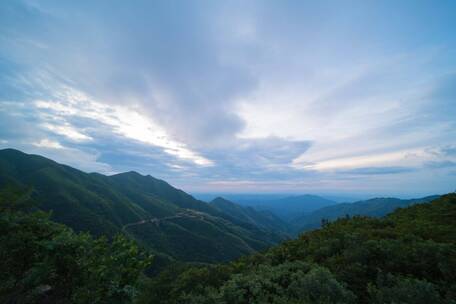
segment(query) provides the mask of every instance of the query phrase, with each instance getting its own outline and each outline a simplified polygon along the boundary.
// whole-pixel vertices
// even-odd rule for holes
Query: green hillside
[[[111,237],[118,233],[122,232],[137,240],[141,244],[156,253],[187,261],[212,262],[232,259],[244,254],[262,250],[282,240],[281,236],[272,232],[266,233],[260,228],[250,223],[238,220],[204,202],[196,200],[191,196],[161,180],[131,172],[108,176],[94,173],[88,174],[37,155],[29,155],[13,149],[0,150],[0,190],[8,187],[25,188],[32,188],[31,196],[39,209],[52,212],[51,219],[69,226],[76,231],[87,231],[96,236],[105,235]],[[195,216],[193,212],[201,212],[201,216]],[[158,221],[151,222],[152,218]]]
[[[266,303],[404,303],[417,304],[440,303],[456,303],[456,194],[448,194],[429,203],[418,204],[398,210],[384,218],[355,217],[348,219],[342,219],[326,224],[323,228],[302,234],[298,239],[289,241],[274,247],[262,254],[255,254],[224,265],[197,267],[171,267],[149,282],[142,296],[140,303],[213,303],[231,304]]]
[[[316,195],[305,194],[303,195],[296,195],[278,199],[262,201],[259,201],[255,204],[251,204],[258,210],[265,210],[269,211],[278,216],[283,220],[287,222],[291,221],[296,215],[310,212],[328,206],[336,204],[337,203],[333,201]]]
[[[402,208],[419,203],[428,202],[439,197],[437,196],[430,196],[418,199],[410,199],[406,200],[394,198],[377,198],[351,203],[345,203],[337,204],[318,209],[312,212],[302,214],[291,221],[290,224],[296,232],[300,232],[312,229],[318,228],[321,226],[322,220],[329,221],[348,216],[354,216],[358,215],[376,217],[380,217],[392,212],[398,208]]]
[[[211,206],[212,206],[227,214],[238,219],[257,226],[267,230],[281,232],[286,234],[290,231],[288,225],[283,221],[272,213],[268,211],[257,210],[251,207],[247,206],[245,207],[232,202],[221,197],[218,197],[210,202]]]

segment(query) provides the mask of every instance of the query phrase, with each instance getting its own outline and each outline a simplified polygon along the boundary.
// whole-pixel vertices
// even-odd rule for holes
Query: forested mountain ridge
[[[143,176],[135,172],[130,172],[109,176],[96,173],[88,174],[37,155],[29,155],[13,149],[0,150],[0,190],[5,187],[32,188],[31,196],[39,209],[52,212],[51,219],[67,225],[77,231],[88,231],[96,236],[104,235],[112,237],[117,233],[124,232],[152,251],[185,261],[211,262],[228,260],[266,248],[280,241],[282,237],[272,232],[266,232],[254,225],[239,220],[173,187],[164,181],[148,176]],[[128,224],[141,222],[145,221],[142,225],[129,226],[123,230]],[[149,222],[150,219],[170,218],[168,220]],[[192,212],[201,212],[200,216],[192,216]],[[174,217],[177,213],[182,216]]]
[[[434,195],[416,199],[381,198],[377,198],[349,203],[342,203],[329,206],[318,209],[312,212],[302,214],[291,221],[290,224],[296,233],[320,227],[322,220],[329,221],[348,216],[354,216],[359,215],[363,216],[380,217],[392,212],[396,209],[407,207],[414,204],[428,202],[438,198],[438,195]]]
[[[259,201],[255,204],[251,203],[254,208],[258,210],[266,210],[271,212],[278,216],[285,221],[289,221],[294,218],[297,214],[301,214],[309,212],[328,206],[336,204],[336,202],[325,198],[320,196],[308,194],[304,194],[302,195],[295,195],[282,198],[278,199],[263,201]]]
[[[253,214],[228,201],[217,200],[213,206],[203,203],[162,181],[133,172],[112,176],[85,173],[38,156],[32,156],[13,150],[2,150],[0,154],[0,264],[0,301],[7,303],[84,303],[187,304],[235,304],[268,303],[275,304],[404,303],[423,304],[434,303],[455,304],[456,293],[456,194],[452,193],[429,202],[429,198],[411,202],[412,206],[401,208],[382,218],[351,216],[324,223],[323,227],[303,234],[299,238],[271,247],[266,243],[278,236],[256,226]],[[94,238],[84,233],[76,233],[63,225],[50,221],[47,214],[33,210],[59,206],[48,198],[59,199],[61,207],[51,215],[55,218],[79,220],[77,227],[99,227],[95,232],[102,238]],[[147,268],[160,262],[156,255],[152,258],[151,253],[167,254],[173,261],[162,266],[159,274],[147,272]],[[62,214],[67,205],[86,212],[80,219]],[[223,212],[223,208],[231,209],[232,217]],[[227,260],[232,262],[220,264],[206,263]],[[143,245],[139,247],[132,239]]]
[[[423,203],[399,209],[384,218],[355,217],[342,219],[325,224],[323,228],[302,234],[299,238],[273,247],[264,253],[244,257],[228,264],[200,267],[171,267],[149,282],[139,303],[177,303],[234,304],[267,303],[277,304],[288,303],[372,303],[376,304],[391,303],[403,303],[418,304],[439,303],[454,304],[456,299],[456,204],[456,194],[452,193],[441,197],[429,203]]]
[[[272,213],[272,212],[264,210],[257,210],[252,207],[248,206],[242,206],[221,197],[217,197],[210,202],[211,206],[212,206],[223,212],[232,216],[238,219],[252,224],[260,227],[264,229],[284,233],[289,233],[290,230],[288,224]]]

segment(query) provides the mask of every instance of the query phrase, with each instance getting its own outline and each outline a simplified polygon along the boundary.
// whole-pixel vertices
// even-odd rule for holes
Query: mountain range
[[[38,209],[52,212],[51,218],[72,228],[76,231],[87,231],[94,235],[104,235],[111,237],[118,233],[125,233],[153,252],[172,259],[197,262],[210,262],[231,260],[242,255],[257,252],[283,240],[286,236],[266,228],[272,228],[272,224],[266,225],[266,216],[262,215],[264,225],[257,226],[254,222],[237,218],[210,204],[198,200],[181,190],[175,188],[164,181],[148,175],[144,176],[134,172],[129,172],[108,176],[97,173],[86,173],[38,155],[31,155],[12,149],[0,150],[0,190],[7,188],[31,189],[31,198]]]
[[[244,257],[233,262],[220,265],[213,265],[167,270],[151,280],[140,303],[226,303],[230,304],[265,303],[355,303],[366,304],[405,303],[424,304],[431,303],[454,304],[456,288],[456,220],[456,193],[440,196],[434,201],[398,209],[383,218],[359,217],[344,218],[325,224],[322,228],[303,233],[300,237],[275,246],[262,253]]]
[[[323,219],[331,221],[343,217],[359,215],[377,217],[383,216],[399,208],[433,200],[439,196],[431,196],[418,199],[404,200],[393,198],[378,198],[352,203],[340,203],[315,195],[298,195],[262,201],[249,201],[250,206],[236,203],[221,197],[217,197],[208,203],[201,201],[161,180],[149,175],[145,176],[133,171],[109,176],[96,173],[86,173],[38,155],[31,155],[12,149],[0,150],[0,191],[7,188],[22,189],[30,189],[32,200],[37,208],[52,213],[52,219],[68,226],[77,231],[87,231],[96,236],[104,235],[111,237],[119,233],[126,234],[160,257],[193,262],[209,262],[228,261],[243,255],[258,252],[304,231],[319,228]]]
[[[282,233],[289,233],[289,225],[284,221],[273,213],[273,212],[265,210],[257,210],[254,208],[249,206],[245,206],[245,207],[225,199],[221,197],[217,197],[210,202],[211,206],[213,206],[219,210],[234,217],[238,219],[252,224],[262,228],[268,230],[274,231]]]
[[[305,195],[299,195],[291,196],[275,200],[271,200],[262,202],[258,204],[254,207],[259,210],[268,210],[272,212],[281,218],[286,221],[290,221],[297,215],[309,212],[328,206],[332,205],[337,204],[336,202],[317,195],[303,194]]]
[[[406,199],[406,200],[395,198],[377,198],[351,203],[341,203],[325,207],[306,213],[300,215],[289,222],[293,231],[298,232],[319,228],[323,219],[329,221],[344,217],[360,216],[381,217],[386,215],[398,208],[404,208],[415,204],[428,202],[438,198],[438,194],[417,199]]]
[[[210,194],[198,194],[198,197],[206,201],[211,201],[210,197],[218,196],[235,203],[244,207],[251,207],[257,210],[270,212],[286,222],[303,213],[310,212],[330,205],[337,204],[337,202],[331,199],[317,195],[305,194],[298,195],[276,194],[222,194],[218,195]]]
[[[273,219],[273,222],[264,227],[277,231],[281,231],[293,235],[297,235],[304,231],[320,228],[322,220],[331,221],[346,217],[359,216],[382,217],[392,212],[398,208],[404,208],[412,205],[431,201],[440,197],[436,195],[415,199],[381,198],[376,198],[349,203],[338,203],[316,195],[298,195],[277,199],[272,199],[264,201],[259,200],[254,203],[254,201],[248,202],[254,206],[242,206],[220,197],[213,200],[211,204],[218,206],[223,211],[240,219],[262,226],[262,219],[254,220],[246,213],[251,212],[262,215],[268,215],[268,219]]]

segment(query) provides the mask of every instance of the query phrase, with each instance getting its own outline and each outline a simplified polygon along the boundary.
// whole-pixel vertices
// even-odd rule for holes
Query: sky
[[[369,194],[411,196],[450,192],[456,190],[456,1],[250,1],[58,1],[6,0],[0,2],[0,148],[16,148],[28,153],[39,154],[88,172],[99,172],[108,175],[131,170],[161,178],[189,192]]]

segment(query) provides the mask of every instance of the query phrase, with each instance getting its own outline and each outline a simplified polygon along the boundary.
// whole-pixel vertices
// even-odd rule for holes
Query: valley
[[[452,272],[456,237],[454,225],[456,198],[454,194],[407,200],[392,198],[378,198],[350,203],[337,203],[318,196],[304,195],[281,198],[252,206],[246,206],[218,197],[207,203],[199,200],[159,179],[130,172],[107,176],[96,173],[86,173],[40,156],[26,154],[17,150],[0,150],[0,229],[4,229],[3,243],[21,242],[22,250],[16,256],[24,256],[31,250],[40,252],[60,276],[70,276],[65,267],[58,266],[61,252],[68,252],[81,263],[90,263],[86,259],[93,255],[96,265],[79,269],[81,276],[93,276],[83,271],[98,271],[97,266],[133,276],[129,280],[119,277],[120,281],[141,292],[134,303],[227,303],[293,303],[305,294],[306,303],[370,303],[390,296],[388,288],[395,288],[393,299],[426,299],[435,303],[452,303]],[[40,277],[37,298],[75,298],[59,290],[75,288],[79,299],[83,299],[83,285],[54,282],[43,272]],[[13,227],[27,230],[27,238],[38,238],[35,242],[52,242],[41,249],[30,249],[22,231],[15,231]],[[0,247],[0,253],[6,257],[5,264],[16,258],[8,253],[8,247]],[[101,286],[112,279],[95,275],[93,283]],[[39,258],[20,267],[35,269],[41,263]],[[110,259],[118,260],[122,256],[122,263],[103,267]],[[21,285],[21,292],[30,297],[27,285]],[[294,211],[288,213],[278,212],[282,205]],[[90,297],[110,297],[103,292]],[[129,297],[120,290],[115,297]],[[19,270],[14,270],[18,277],[27,276]],[[87,253],[101,245],[97,253]],[[252,286],[262,286],[252,294]],[[403,255],[407,256],[406,263],[400,261]],[[10,286],[2,289],[11,293]],[[40,227],[29,230],[28,225]],[[267,286],[275,286],[272,292]]]

